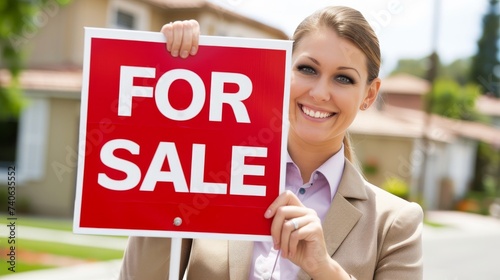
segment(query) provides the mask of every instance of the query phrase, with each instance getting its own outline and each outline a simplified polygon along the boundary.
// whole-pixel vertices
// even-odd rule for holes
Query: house
[[[425,110],[424,98],[425,94],[431,90],[431,86],[428,81],[409,74],[398,74],[384,78],[381,87],[379,94],[380,105],[387,104],[398,107],[419,110]]]
[[[74,0],[65,6],[59,6],[56,1],[48,0],[41,9],[41,15],[44,19],[35,34],[21,34],[19,40],[29,52],[27,68],[19,78],[28,104],[22,113],[19,123],[15,163],[7,163],[0,166],[0,173],[5,173],[8,165],[15,165],[17,170],[17,201],[19,205],[29,205],[30,211],[41,215],[71,217],[73,214],[78,156],[82,156],[78,148],[78,143],[83,54],[84,27],[122,28],[149,31],[159,31],[164,23],[177,20],[195,19],[200,22],[202,35],[241,36],[259,38],[289,39],[284,32],[255,20],[224,9],[208,1],[200,0]],[[7,70],[0,70],[0,83],[7,84],[11,78]],[[8,182],[0,182],[4,185]]]
[[[377,106],[359,114],[352,126],[351,133],[357,156],[361,166],[368,164],[380,171],[365,175],[370,181],[380,186],[389,178],[396,177],[403,180],[410,185],[412,194],[423,194],[423,202],[428,209],[449,209],[453,203],[463,197],[470,188],[470,184],[473,180],[478,140],[487,143],[500,147],[500,129],[487,125],[479,123],[449,119],[435,115],[428,115],[423,110],[423,100],[430,87],[427,81],[405,74],[401,74],[383,79],[378,102]],[[499,103],[489,103],[490,108],[483,104],[483,110],[489,109],[492,113],[500,111]]]

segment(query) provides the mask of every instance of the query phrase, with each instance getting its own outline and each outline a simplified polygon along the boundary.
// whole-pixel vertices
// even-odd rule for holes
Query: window
[[[136,19],[133,14],[128,13],[125,11],[118,9],[116,13],[116,24],[118,28],[129,29],[135,29],[136,23]]]
[[[17,142],[18,124],[18,120],[13,118],[1,120],[0,121],[0,168],[7,168],[14,164],[16,151]]]
[[[137,3],[129,1],[120,0],[115,0],[110,2],[109,15],[109,27],[113,28],[133,30],[149,30],[149,14],[148,7],[141,3]]]
[[[16,170],[16,179],[18,183],[28,180],[42,180],[45,170],[46,150],[50,105],[48,100],[43,98],[30,98],[29,105],[24,108],[18,121],[13,120],[0,123],[0,131],[2,132],[0,138],[0,174],[5,174],[10,166],[15,166]],[[6,183],[2,180],[8,176],[2,176],[0,179],[0,184]]]

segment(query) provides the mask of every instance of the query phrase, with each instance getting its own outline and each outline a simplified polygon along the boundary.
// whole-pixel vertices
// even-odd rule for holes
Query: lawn
[[[118,250],[102,248],[98,248],[90,246],[83,246],[54,242],[49,242],[27,239],[20,237],[15,239],[16,253],[16,272],[22,272],[56,267],[64,265],[68,265],[67,260],[74,263],[104,261],[123,258],[123,250]],[[72,231],[72,220],[67,220],[22,216],[17,216],[16,225],[20,226],[17,230],[22,230],[23,226],[35,227],[47,229],[60,230],[70,232]],[[0,253],[1,251],[0,261],[5,264],[8,259],[7,253],[9,252],[9,247],[15,244],[8,244],[7,239],[3,239],[0,243]],[[5,275],[13,273],[7,270],[8,262],[4,269],[0,270],[0,275]],[[7,215],[3,214],[0,217],[0,223],[7,224]],[[48,263],[43,261],[47,256],[52,257],[53,261]],[[61,259],[61,264],[56,261]]]
[[[18,215],[17,218],[16,224],[21,226],[40,227],[38,228],[52,229],[57,230],[72,231],[72,221],[68,219],[59,219],[40,217],[26,216],[22,216]],[[4,214],[0,214],[0,222],[7,223],[8,216]]]
[[[84,260],[93,261],[103,261],[115,259],[120,259],[123,255],[123,251],[103,248],[89,247],[65,244],[64,243],[46,242],[33,240],[21,239],[17,239],[16,242],[21,250],[38,253],[46,253],[54,255],[64,256],[71,257]]]

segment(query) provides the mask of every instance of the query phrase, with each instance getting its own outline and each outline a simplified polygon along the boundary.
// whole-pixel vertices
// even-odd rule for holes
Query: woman
[[[378,40],[370,26],[358,11],[345,7],[327,7],[309,16],[299,25],[294,34],[290,100],[288,150],[286,189],[269,207],[264,216],[272,221],[271,231],[273,242],[224,241],[218,240],[184,240],[181,261],[181,272],[187,271],[187,279],[411,279],[422,279],[422,260],[421,237],[423,213],[419,205],[398,198],[365,181],[351,163],[353,159],[347,131],[359,110],[366,110],[376,99],[381,82],[379,78],[380,54]],[[170,240],[163,238],[131,237],[124,259],[120,279],[165,279],[168,275]],[[167,38],[167,48],[173,56],[186,57],[197,54],[199,27],[195,20],[166,24],[161,30]]]

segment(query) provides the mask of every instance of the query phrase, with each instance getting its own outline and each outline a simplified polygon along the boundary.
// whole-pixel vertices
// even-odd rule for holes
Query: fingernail
[[[188,56],[189,55],[187,50],[184,50],[182,51],[180,56],[182,57],[180,58],[187,58]]]
[[[171,53],[173,57],[177,57],[178,55],[178,51],[172,51],[172,53]]]
[[[190,53],[191,55],[195,55],[196,53],[196,49],[197,51],[196,47],[192,47]]]
[[[270,218],[272,213],[271,209],[269,209],[265,212],[264,217],[266,218]]]

